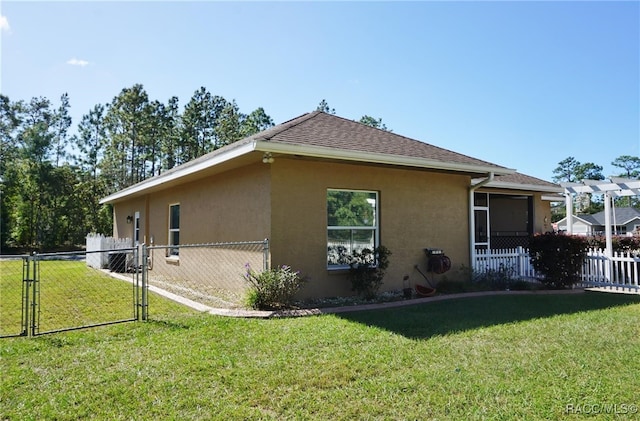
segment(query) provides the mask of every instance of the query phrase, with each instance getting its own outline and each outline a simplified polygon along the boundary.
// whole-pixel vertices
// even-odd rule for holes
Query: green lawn
[[[39,262],[39,282],[37,286],[38,300],[36,321],[39,333],[135,319],[137,315],[135,290],[133,283],[114,278],[98,270],[88,267],[84,261],[64,260],[44,260]],[[0,268],[0,336],[16,335],[20,333],[22,328],[23,272],[23,260],[1,260]],[[159,300],[155,310],[162,311],[166,300]],[[29,287],[29,301],[33,301],[34,289]],[[124,274],[131,282],[134,274]],[[32,271],[28,279],[33,279]],[[33,271],[33,266],[28,269]]]
[[[233,319],[193,313],[154,298],[158,310],[155,321],[122,324],[31,338],[0,339],[2,364],[0,419],[315,419],[505,419],[581,419],[597,410],[601,419],[634,418],[633,410],[640,402],[640,298],[632,296],[586,293],[571,295],[523,295],[464,298],[386,310],[291,319]]]

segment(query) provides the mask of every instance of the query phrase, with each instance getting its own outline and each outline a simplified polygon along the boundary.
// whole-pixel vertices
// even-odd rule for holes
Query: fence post
[[[142,319],[143,321],[147,320],[148,316],[148,282],[147,278],[148,272],[148,247],[145,243],[138,246],[139,250],[139,254],[141,255],[141,262],[140,267],[142,282],[141,286],[142,300],[141,304],[142,308]]]
[[[24,256],[23,259],[23,272],[22,295],[22,307],[21,336],[29,336],[29,324],[30,306],[29,293],[31,285],[30,275],[31,265],[31,261],[30,256]]]
[[[268,238],[263,241],[263,270],[265,271],[269,270],[269,265],[270,267],[269,260],[269,240]]]
[[[32,285],[32,296],[30,304],[31,305],[30,314],[31,318],[30,323],[30,336],[37,336],[38,325],[37,308],[39,304],[39,288],[38,284],[39,280],[39,266],[37,254],[36,252],[33,252],[32,257],[33,267],[32,271],[32,275],[29,281]]]

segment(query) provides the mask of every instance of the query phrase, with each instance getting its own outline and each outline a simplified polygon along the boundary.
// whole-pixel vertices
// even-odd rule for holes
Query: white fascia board
[[[488,173],[493,172],[497,175],[505,175],[515,173],[515,169],[476,165],[445,162],[413,157],[338,149],[316,146],[301,145],[277,143],[273,143],[266,141],[256,141],[256,148],[257,151],[331,159],[349,161],[412,167],[475,173],[486,175]]]
[[[540,198],[544,201],[557,202],[565,202],[566,198],[562,195],[551,195],[543,194]]]
[[[484,175],[491,172],[497,175],[505,175],[515,173],[514,169],[466,164],[450,163],[421,158],[339,149],[325,147],[278,143],[255,140],[233,148],[191,165],[185,164],[183,168],[178,168],[174,171],[158,176],[129,187],[106,197],[100,200],[100,204],[110,203],[160,185],[220,164],[254,151],[267,152],[289,155],[297,155],[340,160],[422,168],[475,173]]]
[[[510,189],[532,191],[554,193],[561,193],[565,190],[561,187],[545,186],[530,184],[524,184],[509,182],[496,181],[494,180],[483,187],[488,187],[506,189]],[[561,198],[560,200],[565,200]]]
[[[220,164],[251,152],[255,149],[255,142],[250,142],[245,144],[221,153],[203,161],[190,165],[185,165],[184,168],[177,168],[175,171],[157,176],[134,185],[101,199],[99,203],[102,204],[109,203],[160,185],[203,170]]]

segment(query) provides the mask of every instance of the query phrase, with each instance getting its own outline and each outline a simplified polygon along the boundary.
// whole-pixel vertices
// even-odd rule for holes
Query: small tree
[[[533,235],[529,242],[530,255],[530,259],[535,269],[544,275],[543,283],[549,287],[560,289],[570,287],[579,281],[582,267],[589,245],[587,239],[583,237],[552,233]]]
[[[364,298],[369,299],[375,298],[379,289],[382,284],[389,261],[388,256],[392,254],[389,249],[382,245],[373,250],[366,248],[359,252],[354,252],[352,256],[348,277],[352,284],[352,290],[363,296]]]

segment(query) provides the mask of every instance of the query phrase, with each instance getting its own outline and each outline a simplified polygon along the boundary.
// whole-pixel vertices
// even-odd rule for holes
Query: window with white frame
[[[180,204],[173,204],[169,206],[169,223],[168,246],[179,246],[180,222]],[[167,253],[171,256],[179,256],[179,247],[169,247],[169,252]]]
[[[332,269],[338,269],[347,267],[354,252],[359,252],[366,248],[373,250],[379,244],[379,231],[378,227],[379,209],[379,196],[377,191],[329,189],[327,193],[327,268]]]

